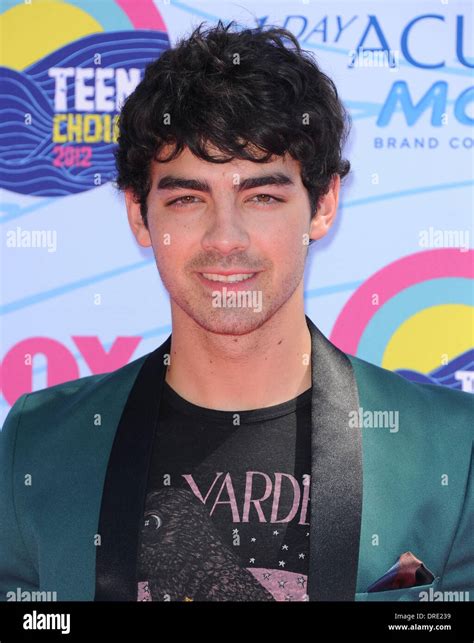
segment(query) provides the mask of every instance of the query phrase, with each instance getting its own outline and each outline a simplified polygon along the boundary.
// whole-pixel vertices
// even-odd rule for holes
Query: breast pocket
[[[432,583],[406,588],[375,592],[371,592],[355,593],[355,601],[387,601],[411,601],[415,602],[424,601],[433,601],[433,595],[440,581],[440,577],[436,577]]]

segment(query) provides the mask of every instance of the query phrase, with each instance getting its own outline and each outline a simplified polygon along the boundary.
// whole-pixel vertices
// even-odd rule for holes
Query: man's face
[[[139,206],[126,197],[132,227],[139,243],[144,246],[152,245],[159,273],[171,299],[172,306],[177,306],[207,332],[236,335],[246,334],[260,327],[282,307],[296,297],[302,298],[302,284],[310,225],[310,208],[308,194],[301,181],[299,163],[287,155],[263,164],[241,159],[222,164],[212,163],[197,158],[186,148],[175,160],[165,163],[152,162],[152,184],[148,199],[148,231],[139,221]]]

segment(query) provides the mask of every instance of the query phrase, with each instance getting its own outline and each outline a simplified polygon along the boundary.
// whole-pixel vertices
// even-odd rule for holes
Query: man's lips
[[[238,281],[222,281],[207,279],[201,271],[196,273],[201,283],[213,290],[225,286],[227,290],[239,290],[239,289],[252,287],[256,280],[260,271],[256,272],[245,270],[247,271],[237,271],[234,270],[230,271],[202,271],[208,274],[212,274],[225,276],[234,275],[241,275],[246,274],[254,276]]]
[[[206,273],[209,274],[214,274],[226,276],[234,274],[252,274],[258,272],[254,270],[242,269],[241,270],[233,268],[233,269],[224,270],[208,269],[203,269],[197,272],[200,274]]]

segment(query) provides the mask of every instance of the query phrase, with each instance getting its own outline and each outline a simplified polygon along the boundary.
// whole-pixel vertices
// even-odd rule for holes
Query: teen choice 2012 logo
[[[112,179],[114,172],[113,149],[117,139],[117,117],[124,100],[140,82],[147,64],[169,48],[169,41],[163,20],[152,0],[102,0],[93,2],[86,0],[31,0],[7,0],[2,3],[0,22],[4,51],[0,73],[1,85],[0,186],[17,193],[39,196],[62,196],[89,190]]]
[[[474,263],[474,251],[461,251],[452,247],[416,253],[402,258],[384,267],[362,284],[351,297],[338,316],[330,337],[331,341],[346,352],[398,373],[413,381],[440,385],[474,393],[473,306],[473,290],[472,271]]]

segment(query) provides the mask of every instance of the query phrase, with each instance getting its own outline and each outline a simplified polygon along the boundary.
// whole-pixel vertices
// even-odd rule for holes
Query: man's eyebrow
[[[197,179],[188,179],[170,175],[164,175],[159,181],[156,188],[159,190],[188,189],[206,192],[211,192],[210,187],[207,182]]]
[[[274,173],[276,174],[271,174],[254,177],[251,177],[243,179],[235,186],[237,191],[241,191],[268,185],[289,186],[294,184],[293,180],[288,175],[281,173]]]
[[[267,185],[290,186],[295,182],[287,175],[283,173],[275,173],[271,174],[245,178],[234,184],[234,189],[239,192],[250,189],[262,187]],[[189,179],[171,175],[165,175],[158,181],[157,190],[189,189],[209,193],[211,192],[211,187],[206,181],[198,179]]]

